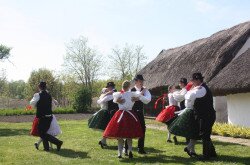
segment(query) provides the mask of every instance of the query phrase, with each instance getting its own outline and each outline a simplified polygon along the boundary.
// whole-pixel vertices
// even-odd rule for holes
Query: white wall
[[[237,125],[243,126],[250,127],[250,93],[241,93],[243,94],[238,94],[228,95],[227,98],[228,117],[228,122],[232,124]]]
[[[227,100],[226,96],[218,96],[213,98],[214,100],[214,106],[216,113],[216,122],[227,123],[228,121],[228,117],[227,104]]]

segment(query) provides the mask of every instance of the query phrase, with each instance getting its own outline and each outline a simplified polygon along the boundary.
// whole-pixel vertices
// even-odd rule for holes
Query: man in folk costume
[[[217,155],[213,144],[211,140],[211,136],[212,128],[216,118],[216,113],[213,106],[213,98],[212,93],[208,87],[203,81],[204,78],[201,73],[194,73],[192,76],[192,81],[194,85],[194,86],[198,87],[199,85],[199,90],[203,92],[203,97],[196,98],[194,104],[194,113],[195,117],[198,121],[199,125],[199,135],[201,136],[203,147],[203,156],[199,159],[203,160],[207,160],[211,158],[212,157],[217,157]]]
[[[46,82],[40,82],[39,86],[38,84],[39,90],[41,92],[34,94],[34,96],[30,102],[31,105],[37,109],[36,114],[36,116],[39,120],[38,127],[38,131],[39,135],[43,141],[44,150],[47,151],[49,151],[49,143],[47,142],[50,142],[56,145],[58,151],[60,150],[63,143],[63,142],[59,140],[55,137],[47,133],[47,132],[49,129],[53,118],[52,113],[52,98],[51,96],[46,89]]]
[[[132,101],[135,101],[135,103],[132,109],[134,111],[135,111],[139,118],[140,123],[143,131],[144,136],[140,138],[139,137],[138,144],[138,153],[141,154],[146,154],[145,150],[144,149],[145,136],[146,128],[144,116],[144,104],[148,104],[151,100],[151,95],[149,91],[143,85],[144,80],[143,76],[138,74],[134,79],[135,83],[135,85],[131,90],[131,92],[137,92],[135,91],[142,92],[145,99],[138,99],[138,98]],[[127,143],[125,140],[125,154],[127,154]]]

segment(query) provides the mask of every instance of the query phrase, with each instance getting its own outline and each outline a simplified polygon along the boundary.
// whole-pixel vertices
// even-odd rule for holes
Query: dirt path
[[[216,135],[212,135],[212,139],[223,142],[225,142],[237,144],[248,146],[250,147],[250,139],[235,138],[231,137],[225,137]],[[166,131],[167,129],[167,127],[165,126],[159,126],[151,124],[148,124],[147,127],[148,128],[162,130]]]
[[[28,122],[32,122],[34,118],[34,115],[21,115],[19,116],[0,116],[0,122],[9,122],[13,123]],[[92,115],[90,114],[55,114],[55,115],[58,121],[59,120],[80,120],[87,119]]]

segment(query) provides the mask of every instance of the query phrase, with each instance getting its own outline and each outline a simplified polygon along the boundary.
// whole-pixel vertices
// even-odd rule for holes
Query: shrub
[[[73,108],[77,112],[79,113],[88,112],[89,109],[91,109],[92,99],[92,94],[89,88],[85,87],[82,87],[76,94],[74,99]]]
[[[243,138],[250,139],[250,128],[238,126],[237,125],[233,125],[225,123],[215,123],[213,127],[212,134],[216,135],[232,137],[237,138]]]

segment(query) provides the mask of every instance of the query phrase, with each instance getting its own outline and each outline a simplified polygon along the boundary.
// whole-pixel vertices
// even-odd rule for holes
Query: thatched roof
[[[211,80],[208,85],[210,86],[213,91],[214,95],[225,95],[239,93],[243,93],[250,92],[250,49],[247,50],[247,51],[234,60],[224,68],[223,67],[222,71]]]
[[[218,32],[207,38],[201,39],[180,47],[174,48],[175,49],[162,50],[158,56],[141,70],[138,74],[143,74],[144,78],[146,79],[145,84],[148,88],[152,89],[169,84],[177,84],[180,78],[183,77],[190,79],[192,72],[201,72],[205,77],[205,81],[208,82],[212,80],[222,69],[230,63],[242,46],[243,46],[250,35],[250,22],[246,22],[233,27],[229,29]]]

